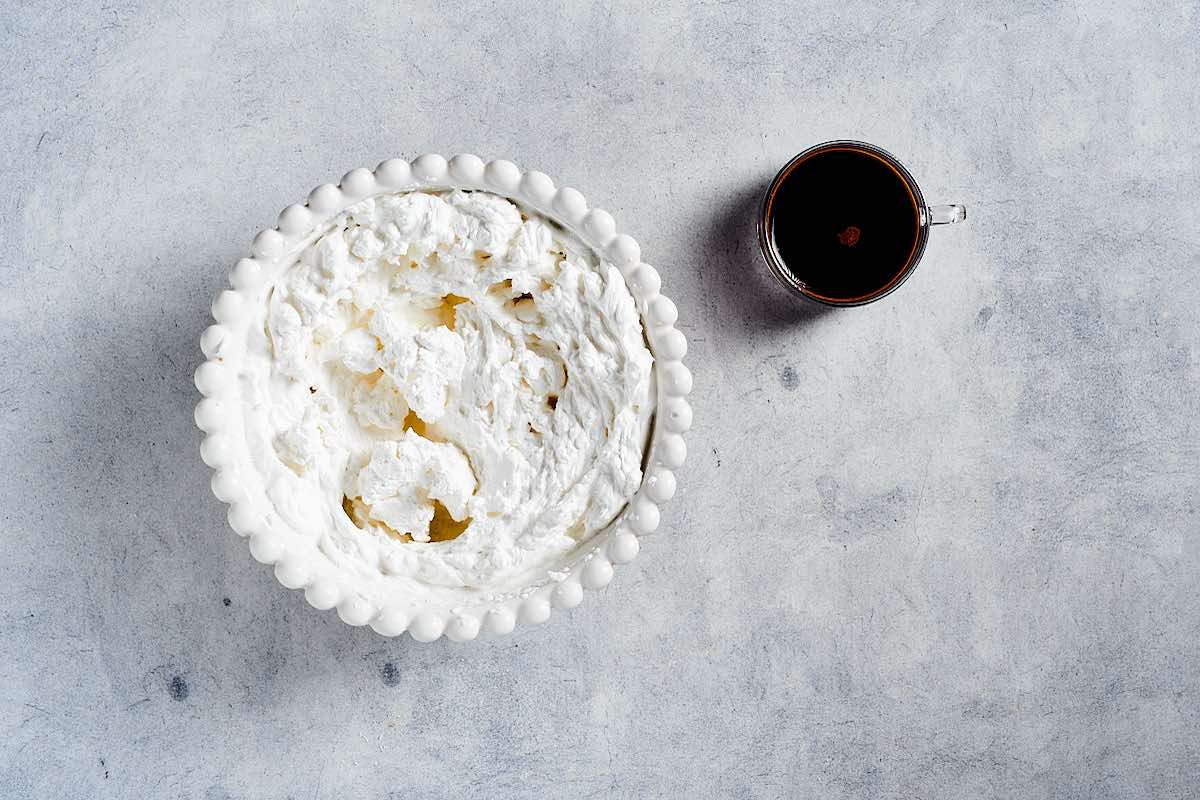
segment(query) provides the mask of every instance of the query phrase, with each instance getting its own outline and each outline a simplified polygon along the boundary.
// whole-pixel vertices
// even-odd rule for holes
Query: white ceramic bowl
[[[505,159],[486,162],[473,155],[442,156],[428,153],[410,161],[390,158],[371,171],[360,167],[347,173],[338,185],[324,184],[313,189],[306,202],[284,208],[275,227],[261,231],[253,240],[251,256],[238,261],[231,274],[232,289],[221,292],[211,307],[215,322],[200,337],[206,360],[195,372],[195,383],[203,397],[195,411],[195,422],[206,435],[200,448],[203,461],[215,470],[211,483],[213,494],[228,506],[229,526],[248,540],[251,554],[260,562],[273,565],[277,580],[287,588],[303,589],[309,603],[319,609],[335,608],[348,625],[368,625],[381,634],[392,637],[407,630],[415,640],[432,641],[443,635],[458,642],[473,639],[482,631],[498,634],[510,632],[516,623],[544,623],[554,608],[572,608],[581,602],[584,589],[601,589],[613,578],[614,566],[630,562],[639,553],[639,537],[652,533],[659,525],[661,507],[676,491],[675,473],[686,459],[686,446],[682,435],[691,426],[692,412],[686,399],[693,377],[682,362],[688,345],[676,326],[677,308],[661,291],[657,270],[641,261],[639,246],[630,236],[618,233],[613,218],[601,209],[589,209],[580,191],[558,186],[542,172],[524,171]],[[238,378],[243,355],[235,330],[246,320],[252,291],[287,265],[284,257],[313,230],[352,205],[374,195],[423,188],[483,189],[518,201],[563,225],[620,269],[636,301],[655,361],[657,404],[642,486],[625,509],[612,524],[583,543],[564,567],[566,578],[544,580],[520,591],[465,605],[417,605],[407,596],[371,600],[356,590],[354,579],[333,567],[311,538],[302,537],[276,514],[265,492],[250,489],[242,477],[254,470],[240,426],[241,399]]]

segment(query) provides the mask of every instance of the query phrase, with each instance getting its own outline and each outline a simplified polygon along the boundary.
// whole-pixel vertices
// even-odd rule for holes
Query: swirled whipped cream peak
[[[555,575],[569,555],[616,517],[638,488],[654,404],[653,362],[634,301],[618,269],[557,224],[494,194],[455,190],[377,195],[350,208],[301,243],[265,287],[247,341],[247,366],[242,375],[246,433],[253,460],[275,511],[301,536],[310,536],[331,561],[364,581],[506,592]]]

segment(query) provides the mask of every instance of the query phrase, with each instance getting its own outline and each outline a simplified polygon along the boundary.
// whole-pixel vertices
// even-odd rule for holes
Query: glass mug
[[[776,175],[764,197],[758,222],[759,246],[774,277],[794,295],[831,306],[860,306],[882,298],[900,286],[915,269],[923,253],[930,226],[964,221],[967,209],[960,205],[927,206],[915,179],[896,158],[882,149],[864,142],[841,140],[817,144],[794,157]]]

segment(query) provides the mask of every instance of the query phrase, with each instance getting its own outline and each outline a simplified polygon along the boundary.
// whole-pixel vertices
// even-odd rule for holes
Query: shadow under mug
[[[779,172],[771,183],[764,197],[758,222],[759,246],[772,274],[793,295],[830,306],[843,307],[863,305],[882,298],[898,288],[916,268],[924,251],[930,226],[960,222],[966,219],[966,208],[961,205],[927,205],[915,180],[905,167],[887,151],[868,143],[850,140],[836,140],[815,145],[791,159]],[[814,157],[839,155],[874,166],[880,180],[902,186],[897,195],[904,200],[897,205],[898,213],[909,222],[903,245],[909,254],[881,271],[878,285],[867,285],[856,291],[833,293],[824,291],[804,279],[804,269],[797,264],[790,267],[781,253],[775,231],[778,214],[789,212],[780,201],[783,187],[793,194],[806,189],[814,193],[813,203],[822,210],[830,203],[844,203],[853,218],[853,200],[835,200],[824,198],[830,186],[793,187],[788,185],[788,180],[804,180],[796,170],[807,164],[811,171]],[[827,232],[845,245],[857,245],[861,230],[848,224],[843,235]],[[814,216],[809,208],[799,219],[790,219],[788,225],[813,224]],[[827,169],[828,176],[840,178],[839,167],[833,166]],[[820,258],[820,252],[814,252],[813,257]],[[845,185],[837,187],[848,192]]]

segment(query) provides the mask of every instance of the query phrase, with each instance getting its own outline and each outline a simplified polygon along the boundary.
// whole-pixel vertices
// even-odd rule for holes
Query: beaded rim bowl
[[[500,635],[512,631],[516,623],[537,624],[547,621],[553,608],[571,608],[581,603],[584,589],[603,589],[613,577],[615,566],[633,561],[640,549],[639,538],[654,532],[660,523],[660,507],[676,493],[676,472],[687,457],[683,435],[691,426],[692,412],[686,398],[692,387],[692,376],[682,362],[688,343],[676,326],[676,304],[660,293],[661,281],[656,269],[642,262],[640,247],[631,236],[618,233],[612,216],[600,209],[589,209],[583,194],[571,187],[559,187],[541,171],[523,171],[507,160],[484,161],[466,153],[449,159],[430,153],[413,160],[388,159],[372,170],[357,168],[345,174],[338,185],[323,184],[313,189],[305,203],[290,205],[280,213],[277,225],[255,235],[250,256],[239,260],[231,273],[232,290],[221,291],[211,306],[215,323],[200,336],[205,360],[195,372],[195,383],[203,398],[195,409],[195,423],[206,434],[200,448],[203,461],[215,471],[210,484],[215,497],[228,505],[228,522],[236,533],[248,539],[251,554],[259,562],[273,566],[275,576],[284,587],[303,590],[307,601],[316,609],[336,608],[340,619],[353,626],[369,625],[381,635],[394,636],[406,631],[417,641],[433,641],[444,635],[455,641],[473,640],[481,631]],[[372,600],[356,589],[354,580],[329,561],[312,538],[301,536],[277,514],[265,491],[249,488],[242,475],[255,471],[241,428],[239,374],[243,353],[234,329],[248,318],[252,294],[299,242],[345,209],[373,195],[402,191],[456,189],[485,190],[520,202],[563,226],[621,271],[636,303],[655,363],[657,402],[640,489],[612,523],[586,540],[555,580],[543,579],[517,592],[483,598],[476,604],[436,604],[418,607],[404,595]]]

